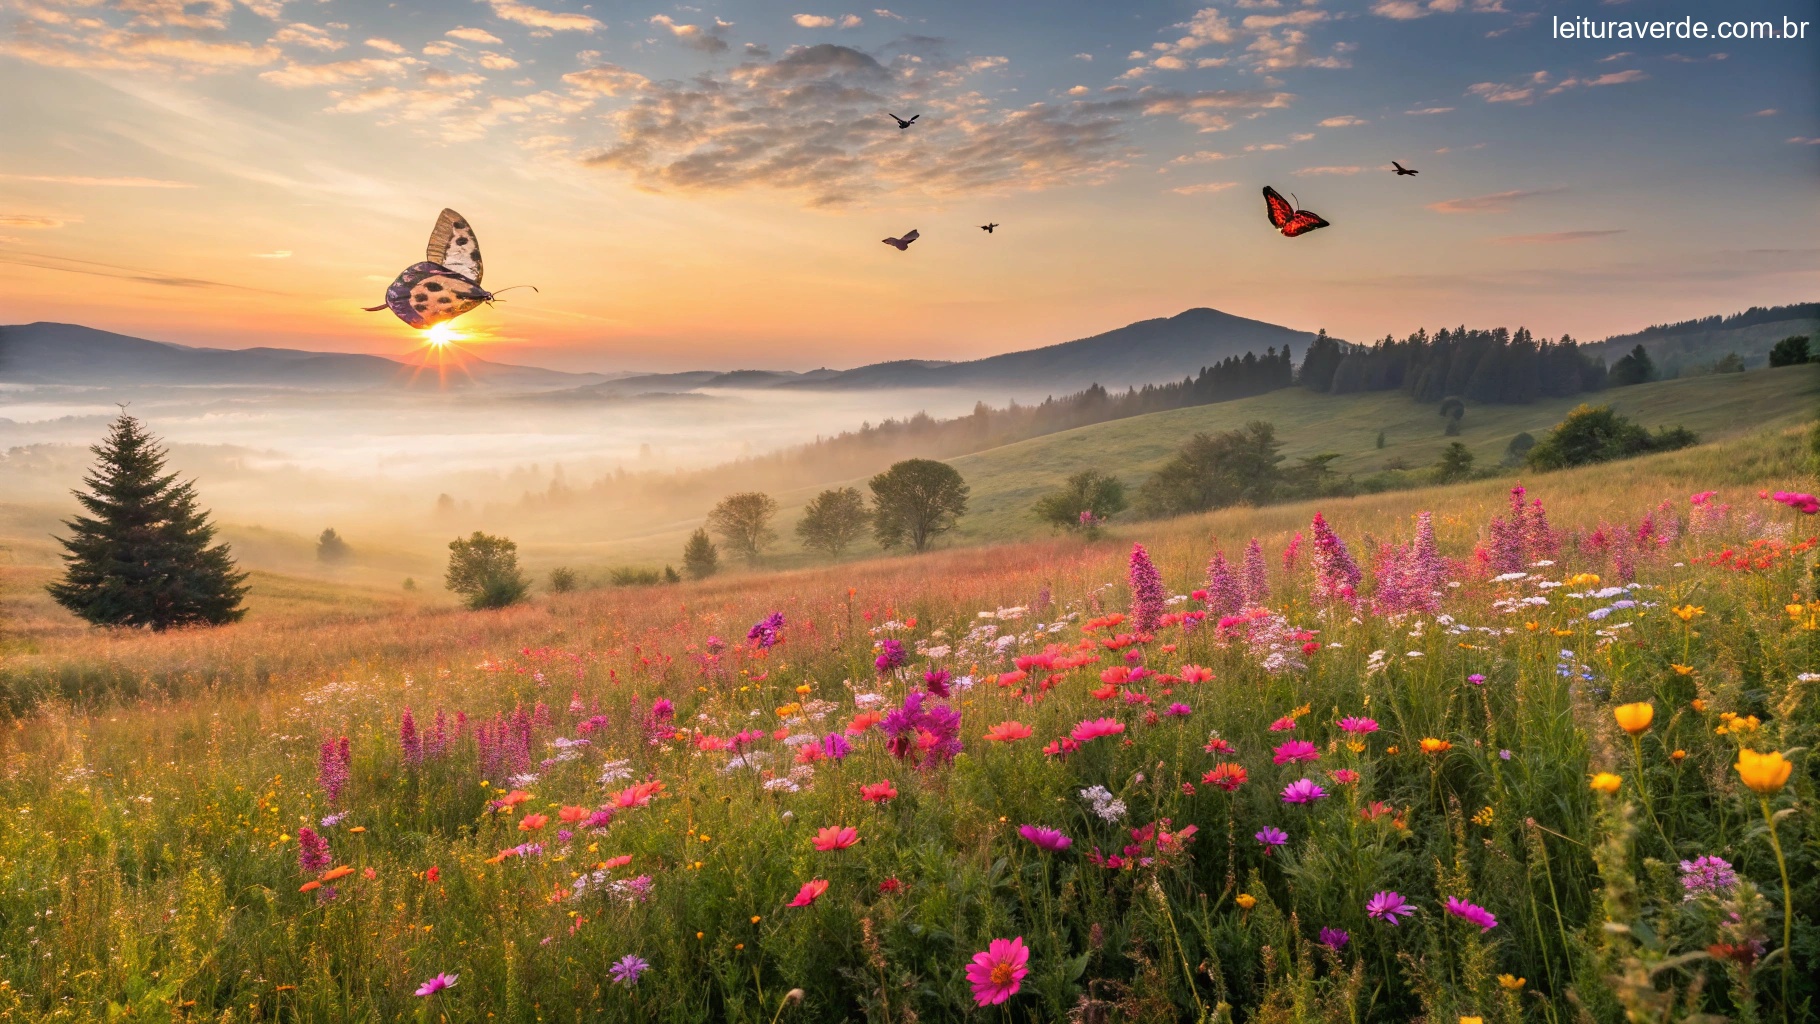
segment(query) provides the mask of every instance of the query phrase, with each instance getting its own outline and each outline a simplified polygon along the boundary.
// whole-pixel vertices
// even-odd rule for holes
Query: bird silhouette
[[[897,117],[897,115],[887,112],[890,117],[896,122],[897,126],[900,130],[906,129],[920,118],[920,114],[913,115],[909,120]]]
[[[912,229],[900,237],[882,239],[883,243],[894,247],[900,251],[906,251],[911,243],[918,239],[919,233],[917,229]]]
[[[1415,175],[1419,173],[1419,170],[1406,168],[1396,161],[1392,160],[1394,171],[1397,176],[1410,175]]]
[[[983,225],[980,226],[982,230],[988,233],[993,233],[998,224],[996,222]]]

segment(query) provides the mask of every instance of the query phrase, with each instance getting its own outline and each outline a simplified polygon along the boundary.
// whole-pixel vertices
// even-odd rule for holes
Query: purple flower
[[[1257,842],[1266,847],[1266,856],[1270,853],[1273,848],[1282,846],[1287,843],[1288,837],[1284,831],[1271,826],[1267,826],[1253,835]]]
[[[945,698],[949,696],[949,683],[951,676],[948,671],[941,669],[936,669],[925,672],[924,678],[926,691],[935,696]]]
[[[627,987],[635,986],[641,974],[648,970],[651,965],[643,959],[635,955],[629,954],[616,961],[608,970],[614,981]]]
[[[1172,716],[1183,717],[1191,715],[1193,711],[1192,707],[1184,703],[1176,702],[1178,703],[1172,703],[1163,711],[1163,715],[1168,716]]]
[[[844,759],[851,751],[851,744],[839,733],[830,733],[825,736],[821,743],[821,747],[825,756],[836,761]]]
[[[333,858],[327,841],[309,826],[302,826],[298,832],[298,860],[300,868],[306,873],[318,873],[330,866]]]
[[[1259,541],[1254,537],[1248,544],[1244,566],[1246,604],[1252,607],[1262,607],[1269,597],[1268,567]]]
[[[887,673],[905,664],[907,657],[903,642],[893,638],[889,638],[882,641],[880,645],[880,653],[875,659],[875,666],[880,673]]]
[[[1302,778],[1288,785],[1282,792],[1282,802],[1294,804],[1303,804],[1324,798],[1328,795],[1318,784],[1307,778]]]
[[[1467,677],[1468,681],[1477,686],[1483,686],[1486,680],[1485,674],[1477,673],[1473,673]]]
[[[415,996],[426,997],[454,986],[459,978],[457,974],[440,973],[423,983],[415,992]]]
[[[423,760],[423,745],[415,723],[412,709],[407,707],[402,710],[399,731],[401,748],[404,761],[408,764],[417,764]]]
[[[1681,880],[1685,890],[1684,901],[1691,901],[1702,895],[1722,895],[1727,893],[1735,886],[1737,879],[1732,866],[1722,858],[1715,856],[1701,856],[1692,861],[1682,860],[1679,865],[1682,875]]]
[[[1399,924],[1399,915],[1411,916],[1417,911],[1401,895],[1394,891],[1380,891],[1372,896],[1367,903],[1367,913],[1370,918],[1383,921],[1393,926]]]
[[[1160,573],[1142,545],[1135,543],[1130,557],[1128,577],[1132,598],[1131,614],[1133,627],[1140,632],[1152,632],[1165,611],[1167,597]]]
[[[1481,928],[1482,933],[1487,932],[1496,927],[1498,923],[1494,915],[1481,906],[1450,896],[1446,902],[1446,912]]]
[[[775,611],[770,615],[753,626],[747,633],[747,640],[754,643],[761,648],[769,648],[781,641],[781,631],[786,623],[782,611]]]
[[[1512,752],[1507,749],[1501,749],[1498,755],[1501,760],[1508,761],[1512,758]]]
[[[1073,841],[1059,830],[1046,827],[1026,824],[1018,828],[1018,833],[1024,838],[1041,849],[1052,852],[1058,852],[1068,849]]]
[[[879,726],[888,738],[888,749],[898,760],[907,760],[920,753],[919,766],[927,768],[946,763],[963,748],[959,738],[960,714],[945,704],[925,705],[927,695],[921,692],[911,692],[905,696],[903,705],[888,712]]]
[[[1206,607],[1209,615],[1217,618],[1235,614],[1242,610],[1245,604],[1245,595],[1237,576],[1221,552],[1216,551],[1207,568]]]
[[[1319,594],[1329,601],[1342,600],[1352,603],[1356,601],[1358,590],[1364,576],[1344,544],[1318,511],[1312,519],[1311,528],[1314,550],[1312,559],[1317,578],[1316,583]]]
[[[1318,941],[1323,945],[1337,952],[1347,944],[1350,938],[1349,933],[1344,930],[1326,927],[1320,929]]]
[[[337,802],[342,789],[349,780],[351,757],[349,740],[345,736],[335,740],[325,739],[320,745],[318,780],[325,793],[327,802],[332,805]]]

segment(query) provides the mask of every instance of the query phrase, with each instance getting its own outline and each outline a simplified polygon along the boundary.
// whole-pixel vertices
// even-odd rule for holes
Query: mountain
[[[414,384],[528,390],[572,387],[604,381],[606,375],[569,373],[492,362],[468,356],[458,370],[440,374],[435,370],[373,355],[313,352],[272,348],[233,350],[201,348],[147,340],[70,324],[40,322],[0,327],[0,383],[94,386],[153,385],[221,386],[229,385],[339,390],[410,387]]]
[[[908,360],[867,365],[820,380],[791,382],[780,386],[793,388],[850,389],[909,387],[988,387],[1002,391],[1072,392],[1096,383],[1115,389],[1183,379],[1226,357],[1290,346],[1302,353],[1315,335],[1206,308],[1193,308],[1172,317],[1146,320],[1087,338],[974,360],[946,364]]]
[[[1773,307],[1756,307],[1728,316],[1713,316],[1671,324],[1656,325],[1637,332],[1614,336],[1588,346],[1590,352],[1603,356],[1609,365],[1642,343],[1665,378],[1672,378],[1682,371],[1695,372],[1730,353],[1737,353],[1748,367],[1766,366],[1769,350],[1786,336],[1820,336],[1820,302]]]

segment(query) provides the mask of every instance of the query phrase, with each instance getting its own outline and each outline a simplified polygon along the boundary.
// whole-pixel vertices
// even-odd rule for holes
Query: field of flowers
[[[0,735],[0,1020],[249,1021],[1455,1021],[1810,1020],[1820,1000],[1820,835],[1809,749],[1820,726],[1820,594],[1815,594],[1816,503],[1809,494],[1739,490],[1663,493],[1596,517],[1553,508],[1546,480],[1497,504],[1349,520],[1346,506],[1250,540],[1177,530],[1147,544],[1052,542],[656,591],[565,596],[527,607],[309,629],[99,641]],[[108,667],[140,678],[127,697],[63,699]]]

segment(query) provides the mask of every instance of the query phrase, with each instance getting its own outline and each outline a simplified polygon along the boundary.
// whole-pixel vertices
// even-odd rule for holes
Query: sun
[[[460,340],[462,336],[456,333],[451,323],[445,321],[434,325],[427,331],[427,343],[433,349],[441,350]]]

